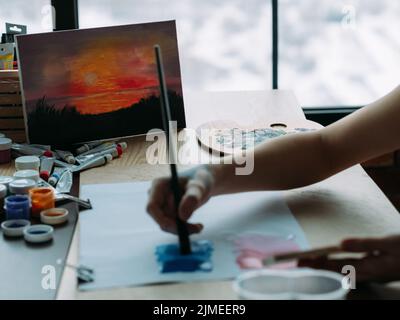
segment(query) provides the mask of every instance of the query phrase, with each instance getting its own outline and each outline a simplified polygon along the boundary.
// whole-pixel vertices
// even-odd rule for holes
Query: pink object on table
[[[243,234],[234,239],[234,245],[235,249],[238,253],[236,260],[241,269],[259,269],[263,268],[263,260],[275,255],[287,252],[300,251],[300,248],[294,240],[272,235],[252,234]],[[276,264],[271,266],[272,269],[288,269],[296,266],[296,262],[288,262]]]

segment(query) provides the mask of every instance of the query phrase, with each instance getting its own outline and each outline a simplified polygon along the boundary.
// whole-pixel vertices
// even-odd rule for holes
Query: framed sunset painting
[[[162,122],[157,73],[153,46],[158,43],[162,50],[172,117],[178,124],[178,128],[185,128],[185,121],[180,68],[175,21],[161,22],[57,32],[18,36],[17,45],[24,104],[24,112],[28,142],[61,146],[101,139],[109,139],[144,134],[151,129],[162,129]]]

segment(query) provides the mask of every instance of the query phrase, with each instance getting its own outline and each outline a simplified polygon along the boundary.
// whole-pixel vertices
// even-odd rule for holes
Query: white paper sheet
[[[82,186],[81,197],[91,199],[93,209],[80,213],[80,263],[95,268],[95,282],[80,285],[80,290],[86,290],[157,283],[205,280],[220,280],[233,278],[241,271],[235,262],[236,254],[232,245],[232,237],[246,232],[287,236],[291,235],[302,249],[308,248],[308,243],[302,230],[290,211],[279,192],[254,192],[215,197],[196,212],[192,220],[203,223],[205,227],[201,234],[192,236],[193,239],[206,239],[214,242],[213,272],[177,273],[160,274],[154,253],[155,247],[160,244],[177,242],[177,237],[161,231],[145,210],[150,182],[139,183],[103,184]]]

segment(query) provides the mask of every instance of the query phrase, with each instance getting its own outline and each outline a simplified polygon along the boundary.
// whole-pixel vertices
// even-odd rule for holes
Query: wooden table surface
[[[303,229],[311,246],[316,247],[338,243],[342,238],[350,236],[377,236],[400,232],[400,216],[396,210],[382,192],[359,165],[357,165],[335,176],[314,185],[284,192],[284,196],[291,210]],[[219,120],[232,120],[244,125],[254,122],[262,126],[268,126],[273,123],[284,123],[290,126],[313,128],[321,128],[318,124],[306,120],[302,111],[292,92],[288,91],[256,92],[185,93],[185,106],[188,131],[208,121]],[[122,288],[85,292],[77,291],[75,271],[66,267],[58,294],[58,299],[230,299],[237,299],[230,281],[198,282],[193,283],[154,285],[139,287]],[[106,166],[84,172],[81,176],[81,184],[108,183],[149,180],[168,174],[169,168],[164,164],[153,165],[147,163],[145,155],[147,148],[152,142],[146,141],[144,136],[127,139],[128,149],[121,159],[116,159]],[[71,247],[68,261],[73,264],[78,263],[79,245],[79,223]],[[204,156],[202,160],[207,159],[208,153],[197,145],[197,141],[189,141],[191,150]],[[11,166],[2,165],[0,169],[1,175],[12,173]],[[187,163],[183,161],[185,165],[195,164],[195,161]]]

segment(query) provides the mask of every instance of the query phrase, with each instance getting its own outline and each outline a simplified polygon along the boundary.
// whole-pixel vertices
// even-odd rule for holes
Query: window
[[[52,10],[50,4],[50,0],[32,0],[28,1],[24,0],[14,0],[10,1],[2,0],[2,3],[0,7],[0,32],[5,33],[5,22],[27,25],[27,29],[28,33],[35,33],[52,31],[53,25],[52,20]]]
[[[81,28],[126,24],[173,19],[177,20],[177,27],[183,83],[184,89],[215,91],[228,90],[261,90],[271,88],[271,3],[267,0],[255,0],[251,1],[237,0],[208,0],[204,1],[192,0],[79,0],[79,24]]]
[[[352,107],[366,104],[385,94],[399,84],[398,75],[400,68],[400,1],[384,0],[341,0],[337,1],[321,0],[279,0],[279,89],[293,89],[303,107],[320,107],[312,110],[313,115],[325,108],[320,114],[337,113],[333,107],[340,108],[339,118],[353,110],[341,108],[346,106]],[[272,38],[271,17],[271,0],[203,0],[78,0],[80,28],[136,23],[172,19],[177,19],[178,36],[184,89],[203,90],[254,90],[271,89],[272,83],[271,42]],[[15,0],[0,10],[0,20],[28,24],[28,32],[49,31],[49,0],[31,0],[28,7],[24,0]],[[69,12],[62,10],[56,13],[67,20],[75,18]],[[67,5],[77,0],[67,2],[56,0]],[[4,23],[0,23],[0,28],[4,28]]]
[[[357,106],[369,103],[385,94],[399,84],[400,58],[400,2],[388,0],[365,0],[361,1],[353,0],[338,1],[322,0],[306,0],[302,1],[288,0],[280,0],[279,5],[279,87],[293,89],[302,106]]]

